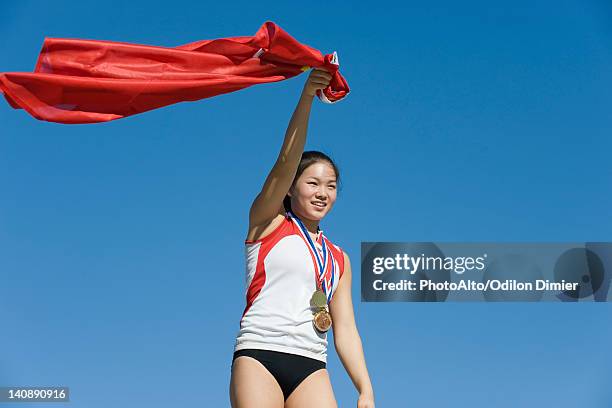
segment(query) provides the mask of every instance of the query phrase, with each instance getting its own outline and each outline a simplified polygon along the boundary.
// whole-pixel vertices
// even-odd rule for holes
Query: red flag
[[[332,75],[331,83],[322,92],[318,90],[317,95],[323,102],[334,103],[344,98],[350,91],[348,84],[338,71],[337,53],[324,55],[318,50],[300,43],[271,21],[266,21],[254,35],[198,41],[173,48],[96,40],[46,38],[33,73],[0,73],[0,90],[12,107],[24,109],[37,119],[62,123],[92,123],[110,121],[183,101],[193,101],[239,90],[255,84],[281,81],[298,75],[311,67],[326,68]]]

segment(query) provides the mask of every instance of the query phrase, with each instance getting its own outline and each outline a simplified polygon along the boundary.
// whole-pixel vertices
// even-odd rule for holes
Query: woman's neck
[[[300,218],[304,225],[307,229],[311,233],[316,235],[318,232],[318,226],[319,222],[318,221],[314,221],[302,218]]]
[[[317,235],[318,231],[319,221],[315,221],[307,219],[306,218],[294,213],[300,220],[304,225],[308,231],[315,235]]]

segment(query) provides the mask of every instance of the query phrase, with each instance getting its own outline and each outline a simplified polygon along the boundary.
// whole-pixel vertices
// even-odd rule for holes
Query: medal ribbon
[[[321,285],[323,292],[326,296],[328,304],[331,301],[335,270],[333,257],[330,255],[326,241],[326,238],[321,231],[322,251],[322,259],[306,228],[300,219],[290,211],[287,211],[291,218],[298,227],[298,229],[307,244],[308,249],[313,253],[316,260],[315,265],[315,274],[318,278],[318,282],[321,282]],[[329,268],[329,262],[331,265],[331,283],[326,277],[326,273]]]

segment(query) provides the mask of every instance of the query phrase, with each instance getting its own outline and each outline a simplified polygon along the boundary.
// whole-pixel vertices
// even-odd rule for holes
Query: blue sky
[[[321,225],[329,237],[347,250],[354,266],[353,297],[356,317],[379,407],[608,407],[612,402],[609,384],[612,373],[611,304],[360,303],[359,254],[361,241],[555,241],[612,241],[610,152],[612,148],[612,9],[605,1],[520,2],[434,1],[425,6],[409,2],[315,3],[171,2],[4,2],[0,20],[0,72],[32,70],[44,36],[100,39],[173,46],[197,40],[254,34],[265,20],[274,21],[298,40],[328,53],[335,50],[352,93],[339,104],[327,105],[314,100],[306,148],[325,151],[337,161],[344,183],[335,207]],[[288,121],[307,75],[192,103],[183,103],[109,123],[93,125],[64,125],[41,122],[0,102],[0,316],[0,385],[69,385],[74,407],[229,406],[228,389],[232,350],[245,300],[243,243],[246,233],[249,207],[279,151]],[[356,406],[357,393],[336,354],[331,335],[328,365],[339,407]]]

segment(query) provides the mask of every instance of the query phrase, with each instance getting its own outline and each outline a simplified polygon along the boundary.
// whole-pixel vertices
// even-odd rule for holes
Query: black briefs
[[[269,350],[251,349],[243,349],[233,352],[232,368],[235,359],[240,356],[247,356],[252,357],[262,363],[278,382],[283,393],[285,402],[291,393],[307,376],[316,371],[326,367],[326,363],[319,360],[299,355]]]

